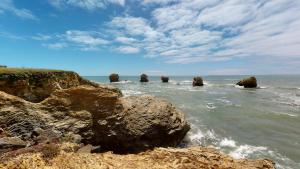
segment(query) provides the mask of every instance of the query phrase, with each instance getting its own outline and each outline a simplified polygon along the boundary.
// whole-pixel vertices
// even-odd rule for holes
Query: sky
[[[45,68],[71,70],[75,71],[82,75],[107,75],[114,72],[123,75],[137,75],[144,73],[151,75],[236,75],[245,74],[249,75],[266,74],[300,74],[300,0],[41,0],[0,0],[0,65],[6,65],[12,67]]]

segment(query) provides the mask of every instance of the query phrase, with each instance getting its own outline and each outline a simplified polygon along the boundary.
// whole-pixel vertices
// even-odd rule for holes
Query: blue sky
[[[11,67],[24,67],[47,68],[73,70],[83,75],[106,75],[114,72],[124,75],[137,75],[141,73],[146,73],[152,75],[216,75],[247,74],[300,74],[300,1],[296,0],[42,0],[0,0],[0,64],[7,65]]]

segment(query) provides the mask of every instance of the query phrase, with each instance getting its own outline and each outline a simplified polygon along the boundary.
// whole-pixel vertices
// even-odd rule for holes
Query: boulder
[[[194,77],[193,80],[193,86],[203,86],[203,81],[202,77],[196,76],[198,77]]]
[[[163,76],[161,76],[161,79],[163,83],[168,83],[169,79],[169,77]]]
[[[142,74],[140,77],[140,82],[149,82],[148,77],[146,74]]]
[[[252,76],[252,77],[244,79],[238,82],[236,85],[243,86],[245,87],[243,88],[256,88],[257,86],[257,82],[256,78]]]
[[[58,90],[54,91],[50,97],[39,103],[28,102],[20,98],[1,92],[0,93],[0,123],[5,131],[10,135],[32,142],[40,142],[51,141],[56,139],[65,140],[76,140],[86,144],[99,145],[103,151],[108,150],[120,153],[136,152],[157,147],[177,146],[181,141],[190,128],[185,118],[183,113],[166,101],[151,96],[135,97],[129,97],[123,98],[120,92],[113,88],[99,85],[98,87],[90,86],[81,86]],[[46,130],[48,135],[44,134]]]
[[[110,82],[119,82],[119,75],[117,74],[112,74],[109,76]]]

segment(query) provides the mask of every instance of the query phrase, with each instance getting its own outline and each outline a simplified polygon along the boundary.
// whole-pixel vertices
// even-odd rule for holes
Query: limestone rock
[[[10,73],[9,70],[11,69],[7,69],[7,73],[0,73],[0,91],[3,91],[9,94],[17,96],[22,98],[28,101],[35,102],[39,102],[50,96],[51,93],[56,90],[68,88],[86,84],[86,85],[90,85],[94,86],[98,85],[81,78],[77,73],[66,71],[39,71],[41,72],[35,71],[26,71],[26,69],[21,73]]]
[[[238,82],[237,85],[242,86],[244,86],[244,88],[256,88],[257,86],[257,82],[256,78],[252,76],[252,77],[244,79]]]
[[[0,154],[4,152],[10,151],[26,147],[27,143],[20,139],[21,138],[15,137],[2,137],[4,138],[0,138]]]
[[[146,74],[142,74],[140,77],[140,82],[149,82],[148,77]]]
[[[203,81],[202,77],[196,76],[198,77],[194,77],[193,80],[193,86],[203,86]]]
[[[4,127],[3,129],[13,136],[17,136],[29,141],[38,142],[45,142],[58,139],[67,140],[81,140],[81,142],[87,144],[100,145],[102,150],[110,150],[121,153],[141,151],[159,146],[177,146],[190,128],[184,117],[183,113],[178,110],[168,102],[151,96],[135,97],[122,98],[120,93],[116,90],[103,86],[94,87],[92,86],[80,86],[67,89],[57,90],[52,93],[50,97],[39,103],[34,103],[28,102],[20,98],[1,92],[0,93],[0,122]]]
[[[169,77],[163,76],[162,75],[161,79],[163,83],[168,83],[169,79]]]
[[[221,153],[215,149],[212,148],[196,147],[179,149],[173,148],[156,148],[153,150],[135,154],[120,155],[109,152],[99,154],[81,153],[77,153],[61,151],[61,153],[54,157],[48,164],[41,154],[36,153],[26,154],[21,154],[16,157],[12,157],[8,160],[0,162],[0,168],[22,168],[26,169],[37,168],[47,168],[51,169],[62,168],[71,168],[75,169],[92,168],[131,169],[171,169],[213,169],[211,168],[221,169],[275,169],[275,165],[273,161],[266,159],[252,160],[244,159],[238,160]],[[74,149],[72,145],[64,146],[65,147],[71,147],[68,150]]]
[[[112,74],[109,76],[110,82],[119,82],[119,75],[117,74]]]

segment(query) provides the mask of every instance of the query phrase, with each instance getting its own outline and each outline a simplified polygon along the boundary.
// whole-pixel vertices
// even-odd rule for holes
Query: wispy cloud
[[[68,46],[66,43],[51,43],[49,44],[42,44],[42,46],[47,47],[47,48],[57,50],[65,48]]]
[[[111,4],[115,4],[123,6],[125,5],[125,0],[48,0],[51,5],[57,8],[63,8],[67,6],[71,6],[80,8],[93,11],[94,10],[104,8],[108,5]]]
[[[118,51],[124,54],[136,54],[140,52],[140,49],[135,47],[127,46],[121,46],[117,48]]]
[[[38,35],[32,37],[32,39],[40,41],[43,41],[42,45],[51,49],[60,49],[68,47],[70,47],[84,51],[95,51],[104,46],[109,45],[110,41],[103,38],[102,36],[105,36],[101,33],[96,31],[85,31],[73,30],[69,30],[62,34],[47,35],[45,34],[36,34]]]
[[[130,43],[130,46],[142,49],[146,51],[146,57],[159,57],[167,63],[191,63],[205,61],[227,61],[236,58],[265,58],[281,60],[287,60],[287,58],[300,58],[300,38],[300,18],[300,1],[288,0],[278,0],[274,1],[262,0],[250,0],[246,2],[241,0],[230,0],[226,1],[216,0],[207,1],[199,0],[173,0],[167,1],[145,0],[140,2],[144,5],[151,4],[160,4],[159,8],[154,8],[151,13],[152,18],[146,18],[129,16],[117,17],[114,18],[108,23],[110,32],[119,32],[111,35],[115,36],[115,42]],[[126,41],[130,39],[134,39],[137,41]]]
[[[10,12],[11,13],[21,18],[35,20],[37,20],[37,17],[34,15],[33,15],[31,11],[27,9],[20,9],[16,7],[15,6],[12,0],[1,0],[0,5],[0,13]]]

